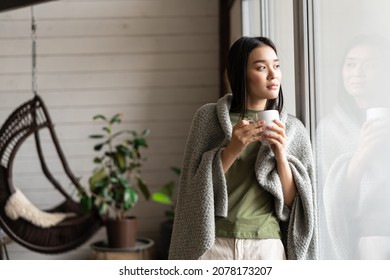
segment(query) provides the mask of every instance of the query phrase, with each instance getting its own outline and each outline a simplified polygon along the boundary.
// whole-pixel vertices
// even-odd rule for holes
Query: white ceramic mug
[[[385,119],[389,120],[390,118],[390,108],[382,107],[373,107],[375,108],[371,108],[367,109],[366,114],[366,118],[367,120],[380,119]]]
[[[279,112],[276,110],[264,110],[266,111],[261,111],[252,116],[253,121],[265,121],[265,122],[264,126],[268,126],[272,125],[276,126],[274,120],[280,120],[279,116]],[[261,141],[263,145],[268,145],[270,144],[268,140],[266,139],[262,139]],[[273,133],[272,131],[266,130],[260,134],[269,133]]]

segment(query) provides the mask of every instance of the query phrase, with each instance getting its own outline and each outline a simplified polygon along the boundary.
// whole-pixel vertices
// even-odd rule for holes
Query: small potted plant
[[[168,257],[170,243],[173,226],[175,206],[174,197],[176,186],[176,182],[172,180],[167,183],[161,187],[160,191],[156,192],[152,194],[152,200],[159,203],[170,206],[164,213],[166,220],[161,223],[160,227],[161,249],[161,259],[167,259]],[[172,171],[180,177],[181,169],[177,167],[171,167]]]
[[[141,169],[144,159],[141,154],[141,148],[148,148],[146,138],[150,131],[146,130],[140,134],[132,130],[114,130],[115,125],[122,123],[122,114],[117,114],[110,118],[103,115],[97,115],[92,119],[102,122],[102,133],[89,136],[100,141],[94,145],[94,149],[98,154],[94,159],[95,167],[92,174],[89,178],[89,189],[83,194],[81,194],[81,203],[85,210],[90,211],[94,206],[98,209],[103,218],[107,230],[108,244],[111,247],[133,247],[136,241],[136,218],[129,213],[139,200],[141,193],[147,201],[150,197],[150,193],[147,185],[141,176]]]

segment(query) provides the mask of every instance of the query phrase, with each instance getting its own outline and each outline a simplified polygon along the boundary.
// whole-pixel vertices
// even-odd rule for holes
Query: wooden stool
[[[154,255],[154,241],[150,239],[146,238],[137,238],[136,244],[134,247],[124,248],[112,248],[108,247],[107,241],[99,241],[91,244],[91,248],[93,251],[93,259],[100,260],[142,260],[153,259]]]

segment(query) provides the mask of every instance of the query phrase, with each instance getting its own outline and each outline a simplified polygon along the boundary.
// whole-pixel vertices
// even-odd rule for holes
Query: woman
[[[178,198],[169,259],[315,259],[317,255],[314,170],[311,147],[307,132],[301,122],[283,109],[283,98],[281,86],[281,70],[275,46],[269,39],[262,37],[242,37],[233,44],[229,52],[227,72],[232,92],[219,99],[217,103],[204,105],[196,112],[187,142],[178,193]],[[252,115],[261,110],[276,109],[280,114],[280,121],[275,121],[276,126],[265,126],[263,121],[250,121]],[[267,139],[272,145],[261,145],[261,139]],[[259,134],[270,129],[273,133]]]

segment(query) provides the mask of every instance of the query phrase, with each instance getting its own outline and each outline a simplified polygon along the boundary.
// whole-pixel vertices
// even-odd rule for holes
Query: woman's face
[[[274,99],[278,96],[279,92],[282,75],[280,68],[279,60],[274,50],[268,46],[264,46],[253,49],[248,57],[247,70],[247,83],[248,105],[248,109],[257,110],[263,110],[265,106],[267,99]]]
[[[383,86],[383,67],[380,56],[379,51],[373,47],[368,45],[359,45],[352,48],[347,54],[343,67],[343,75],[344,87],[349,94],[354,97],[358,105],[363,108],[371,105],[372,100],[377,99],[381,93],[380,87]]]

